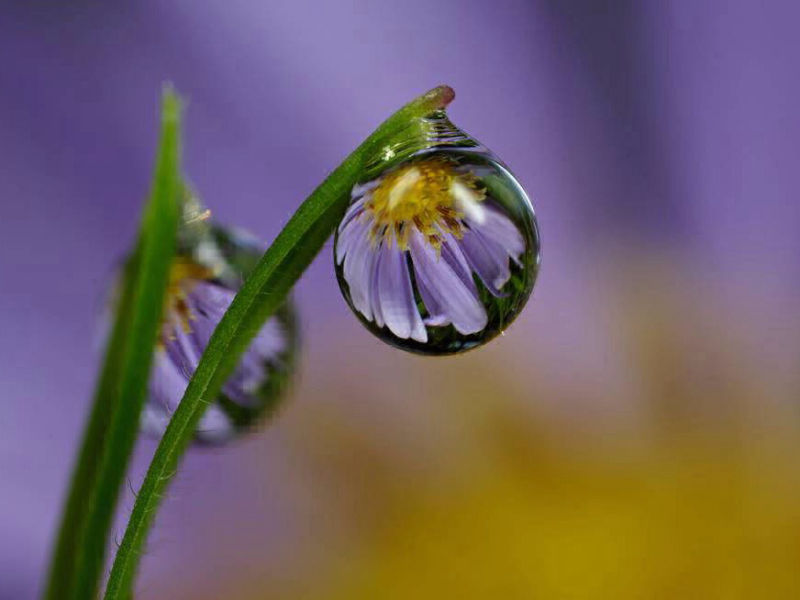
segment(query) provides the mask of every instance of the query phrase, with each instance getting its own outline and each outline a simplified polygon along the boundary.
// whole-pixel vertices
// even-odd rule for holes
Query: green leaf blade
[[[138,257],[136,253],[125,266],[120,285],[120,298],[99,379],[96,386],[91,414],[82,439],[82,443],[73,472],[71,482],[51,563],[47,586],[43,596],[44,600],[58,600],[64,597],[65,592],[72,589],[76,573],[77,540],[82,534],[88,515],[85,492],[95,486],[100,463],[95,458],[103,453],[112,414],[116,408],[118,397],[116,390],[122,368],[124,350],[131,321],[133,293],[133,278]]]
[[[140,413],[146,396],[148,378],[164,308],[164,304],[175,247],[180,214],[180,179],[179,148],[180,100],[169,88],[163,93],[160,142],[151,194],[144,212],[135,258],[126,269],[121,298],[93,408],[69,495],[45,599],[91,600],[96,596],[102,571],[109,531],[122,484],[138,433]]]

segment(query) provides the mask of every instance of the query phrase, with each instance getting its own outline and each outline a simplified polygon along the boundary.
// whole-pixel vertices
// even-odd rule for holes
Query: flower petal
[[[173,349],[170,354],[177,352],[180,356],[181,360],[178,364],[184,366],[184,370],[188,370],[189,379],[199,363],[200,358],[204,349],[204,345],[197,339],[195,331],[184,331],[183,324],[177,324],[173,331],[174,339],[169,342],[173,345]]]
[[[352,304],[368,321],[373,319],[373,307],[372,282],[374,274],[376,254],[375,250],[371,245],[368,234],[364,231],[364,234],[354,237],[347,255],[344,257],[343,274],[348,285]]]
[[[480,236],[500,245],[513,260],[519,264],[521,255],[525,252],[525,241],[522,234],[514,223],[506,216],[485,201],[485,216],[480,224],[466,217],[465,220],[469,227]]]
[[[341,265],[347,254],[353,250],[357,241],[369,235],[369,227],[367,223],[361,219],[357,218],[349,223],[346,227],[340,229],[338,233],[336,248],[336,263]]]
[[[191,328],[197,345],[197,349],[202,353],[209,341],[216,326],[222,318],[232,302],[235,295],[234,291],[222,285],[208,281],[195,281],[190,284],[190,290],[187,296],[187,303],[192,315],[189,324]]]
[[[456,245],[455,250],[447,242],[443,243],[441,256],[437,256],[436,252],[418,231],[414,229],[410,236],[410,252],[419,288],[424,291],[423,302],[427,295],[432,305],[425,304],[429,312],[436,315],[438,321],[444,318],[463,334],[477,333],[486,327],[488,318],[485,310],[479,299],[473,281],[467,282],[463,275],[464,269],[469,274],[465,259]]]
[[[481,235],[475,230],[467,230],[459,244],[470,266],[479,276],[490,292],[496,296],[503,295],[500,290],[510,278],[509,257],[500,244]]]
[[[420,342],[427,342],[427,333],[418,310],[414,297],[406,257],[406,252],[399,249],[395,244],[390,247],[384,246],[380,254],[379,261],[377,299],[380,305],[380,312],[390,331],[401,340],[410,338]]]
[[[224,386],[223,391],[231,400],[243,406],[253,406],[258,403],[257,392],[265,382],[269,374],[268,369],[269,364],[278,364],[278,358],[286,349],[286,336],[278,320],[274,317],[269,319],[259,332],[241,358],[234,372]]]
[[[449,321],[443,307],[439,303],[421,279],[417,278],[416,285],[428,313],[428,316],[424,319],[424,323],[429,326],[442,326],[447,325]]]
[[[231,438],[235,432],[235,427],[232,421],[218,405],[211,405],[205,411],[198,424],[196,431],[197,438],[202,441],[208,443],[218,443],[223,442]]]
[[[166,350],[157,350],[149,385],[151,400],[169,413],[176,409],[188,385],[188,380],[179,369]]]
[[[452,235],[448,233],[442,236],[442,242],[440,251],[441,256],[458,276],[467,288],[475,291],[477,298],[477,293],[471,269],[456,240]]]
[[[376,250],[375,248],[372,258],[372,273],[369,284],[369,290],[370,304],[372,309],[374,322],[381,328],[386,324],[382,313],[379,292],[380,287],[381,255],[385,245],[381,242]]]
[[[141,430],[148,436],[159,437],[164,434],[170,419],[170,414],[164,408],[153,403],[148,403],[145,407],[141,414],[140,423]]]
[[[343,228],[362,212],[366,201],[369,197],[365,196],[354,201],[347,209],[339,226],[340,231]]]
[[[367,226],[363,219],[359,218],[363,212],[364,199],[355,202],[349,207],[343,219],[338,228],[338,238],[336,248],[336,260],[337,264],[341,264],[346,254],[351,248],[354,241],[365,234]]]
[[[180,316],[173,314],[170,319],[169,338],[156,358],[150,383],[150,400],[148,410],[164,412],[168,421],[170,413],[176,409],[194,372],[216,326],[231,303],[235,292],[220,284],[208,281],[187,281],[186,306],[190,317],[188,323],[190,330],[186,331]],[[278,319],[273,317],[262,327],[245,352],[233,373],[223,388],[224,393],[232,400],[242,406],[254,406],[258,401],[257,392],[268,376],[268,363],[275,363],[286,348],[286,339]],[[143,425],[147,430],[157,433],[163,419],[152,413],[144,418]],[[220,429],[215,425],[215,432]]]

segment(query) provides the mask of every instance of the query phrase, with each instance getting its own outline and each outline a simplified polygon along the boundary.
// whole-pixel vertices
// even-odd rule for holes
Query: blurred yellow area
[[[620,457],[541,455],[521,452],[513,436],[499,445],[500,453],[493,469],[444,494],[409,491],[405,505],[340,573],[324,584],[317,598],[675,598],[791,598],[800,596],[800,490],[797,473],[787,456],[781,463],[750,460],[732,445],[704,448],[687,444],[672,453],[655,453],[632,464],[619,464]]]
[[[505,353],[472,355],[455,361],[422,360],[403,363],[369,364],[370,377],[341,377],[351,357],[338,358],[304,387],[322,387],[331,401],[287,409],[284,424],[296,471],[313,489],[312,507],[297,508],[313,529],[305,563],[293,578],[231,574],[224,585],[231,599],[300,598],[312,600],[442,598],[599,599],[707,599],[800,598],[800,428],[790,401],[790,377],[765,375],[746,339],[747,330],[722,303],[712,304],[700,285],[671,286],[674,274],[653,265],[619,279],[607,308],[597,311],[611,333],[610,346],[631,379],[623,386],[577,387],[529,360],[507,335]],[[623,416],[618,422],[591,415],[558,415],[544,397],[584,406],[595,404]]]

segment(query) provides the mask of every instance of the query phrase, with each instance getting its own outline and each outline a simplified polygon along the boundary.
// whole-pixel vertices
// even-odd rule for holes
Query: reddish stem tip
[[[429,91],[426,95],[434,104],[436,108],[444,108],[452,102],[455,97],[455,91],[449,86],[445,85],[441,85]]]

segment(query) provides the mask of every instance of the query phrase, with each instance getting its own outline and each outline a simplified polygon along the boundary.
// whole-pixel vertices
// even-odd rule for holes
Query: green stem
[[[122,600],[129,597],[134,575],[150,523],[207,404],[217,396],[252,339],[266,321],[282,303],[290,290],[336,228],[349,203],[351,189],[358,181],[369,161],[384,144],[388,144],[428,114],[447,105],[454,97],[453,91],[448,86],[439,86],[408,104],[388,119],[368,138],[311,194],[292,217],[251,273],[215,330],[181,401],[170,422],[154,456],[139,492],[125,533],[112,568],[105,595],[105,600]]]
[[[148,375],[163,313],[163,306],[176,239],[180,211],[179,140],[180,102],[168,88],[163,97],[161,136],[151,197],[145,209],[135,258],[126,269],[123,293],[97,393],[69,495],[45,598],[90,600],[96,596],[105,556],[108,534],[121,487],[138,432],[140,413],[146,396]]]

